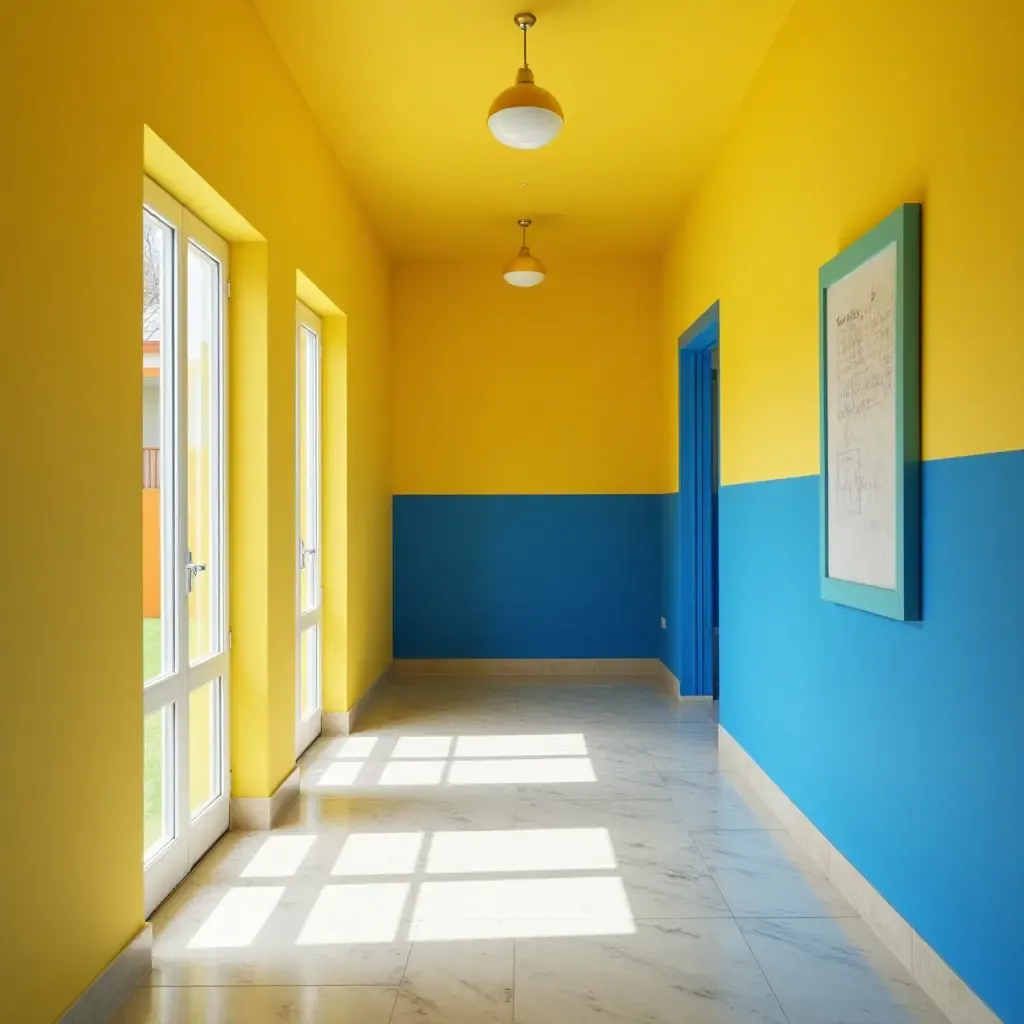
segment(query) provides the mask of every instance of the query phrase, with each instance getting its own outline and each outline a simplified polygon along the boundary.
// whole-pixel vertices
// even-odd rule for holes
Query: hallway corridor
[[[680,702],[640,681],[399,678],[380,686],[353,737],[320,738],[302,760],[302,793],[285,825],[271,833],[228,834],[154,917],[154,971],[115,1016],[116,1023],[330,1024],[571,1024],[593,1022],[640,1024],[905,1024],[946,1020],[754,796],[719,767],[714,706]]]

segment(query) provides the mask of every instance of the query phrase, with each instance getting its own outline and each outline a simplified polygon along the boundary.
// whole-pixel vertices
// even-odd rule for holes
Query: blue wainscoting
[[[829,839],[1007,1024],[1024,1021],[1024,580],[1024,451],[923,463],[923,622],[904,623],[825,602],[819,597],[818,477],[811,477],[724,487],[720,495],[721,720],[723,725]]]
[[[679,681],[683,694],[693,694],[693,679],[688,679],[686,669],[687,660],[684,656],[684,601],[687,606],[687,614],[692,615],[692,594],[683,586],[683,555],[681,509],[679,491],[661,495],[662,511],[662,541],[661,614],[666,620],[666,627],[661,634],[660,659]]]
[[[661,583],[661,495],[402,495],[394,497],[394,652],[396,658],[577,658],[658,657]]]

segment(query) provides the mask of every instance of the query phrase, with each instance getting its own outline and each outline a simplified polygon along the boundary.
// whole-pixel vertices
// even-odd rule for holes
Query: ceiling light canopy
[[[528,150],[541,148],[557,136],[563,126],[563,114],[559,103],[551,93],[535,84],[534,76],[527,59],[527,32],[536,22],[536,16],[528,11],[515,15],[514,21],[523,33],[523,65],[517,72],[515,84],[501,93],[490,107],[488,124],[493,135],[502,143],[512,148]]]
[[[546,273],[544,266],[538,259],[532,256],[526,242],[526,229],[532,224],[530,219],[520,219],[518,223],[522,229],[522,244],[518,255],[507,264],[504,270],[504,280],[515,287],[528,288],[538,285],[545,279]]]

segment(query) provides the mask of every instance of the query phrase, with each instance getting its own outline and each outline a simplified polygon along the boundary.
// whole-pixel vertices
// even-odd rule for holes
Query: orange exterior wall
[[[143,618],[159,618],[161,613],[160,519],[160,490],[156,488],[142,489],[143,586]]]

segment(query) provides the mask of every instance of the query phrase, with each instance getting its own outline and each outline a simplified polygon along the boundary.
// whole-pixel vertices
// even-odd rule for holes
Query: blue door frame
[[[713,471],[712,374],[712,353],[719,342],[719,306],[716,301],[679,339],[679,473],[681,550],[682,554],[681,603],[684,677],[681,681],[683,694],[711,697],[714,692],[714,558],[712,477]]]

